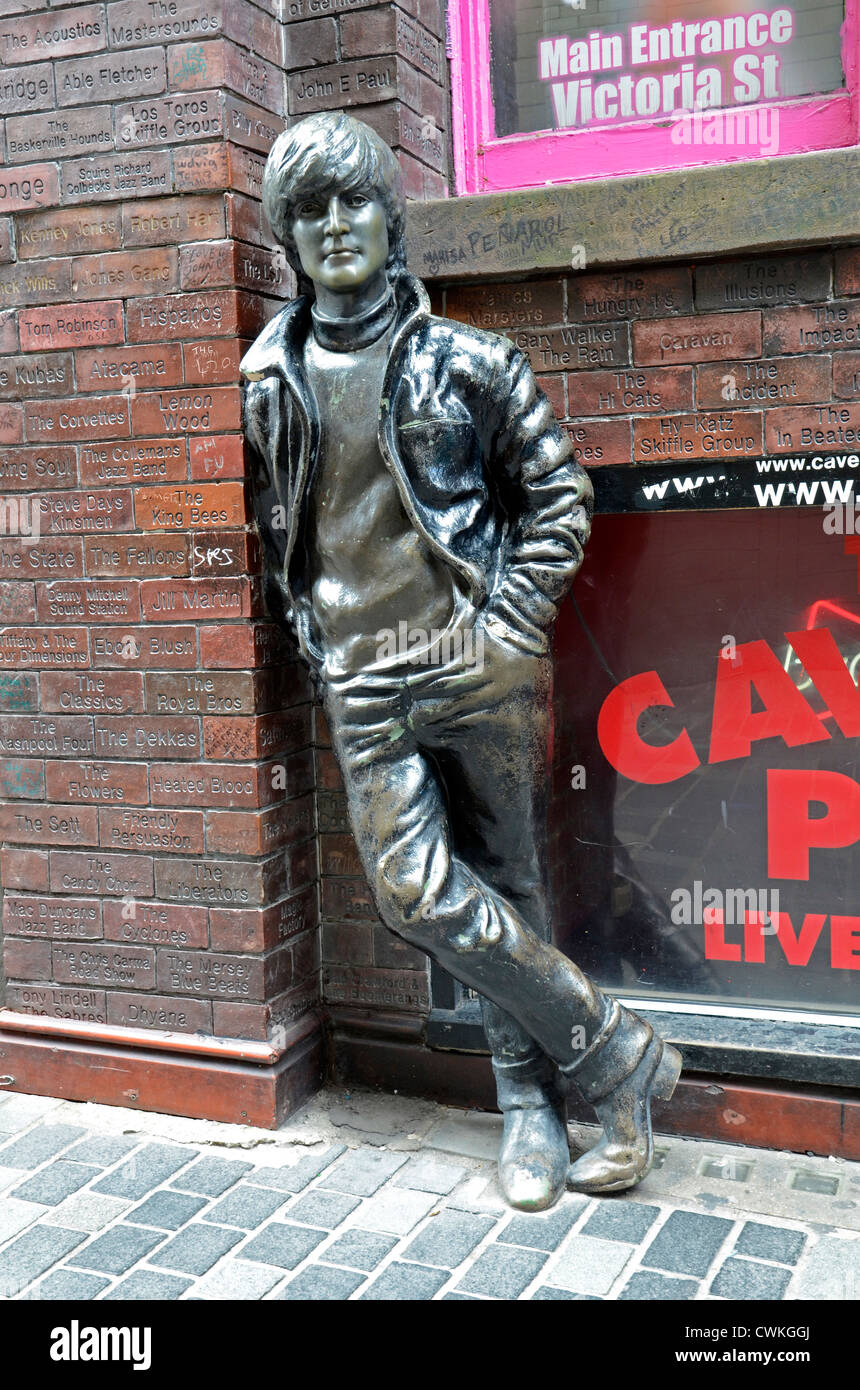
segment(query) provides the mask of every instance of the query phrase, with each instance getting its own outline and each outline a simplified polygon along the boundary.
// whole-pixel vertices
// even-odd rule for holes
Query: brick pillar
[[[237,362],[248,342],[294,288],[281,255],[264,248],[259,195],[264,154],[284,123],[283,25],[249,0],[126,0],[45,10],[26,0],[4,0],[0,36],[0,349],[0,495],[24,530],[31,500],[40,506],[40,538],[0,534],[0,752],[5,1007],[0,1017],[0,1070],[11,1088],[270,1125],[320,1083],[322,1051],[318,1013],[318,925],[310,690],[291,646],[261,615],[258,548],[245,493]]]

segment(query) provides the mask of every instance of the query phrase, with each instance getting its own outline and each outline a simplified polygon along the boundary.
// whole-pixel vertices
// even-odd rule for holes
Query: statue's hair
[[[389,253],[386,269],[390,277],[405,269],[405,205],[400,168],[394,153],[375,131],[366,124],[341,112],[321,112],[308,116],[283,132],[273,144],[264,169],[262,189],[263,208],[277,240],[283,245],[287,259],[298,276],[300,290],[307,291],[311,285],[303,271],[291,229],[297,203],[309,195],[329,195],[337,189],[363,192],[378,199],[385,209],[389,238]]]

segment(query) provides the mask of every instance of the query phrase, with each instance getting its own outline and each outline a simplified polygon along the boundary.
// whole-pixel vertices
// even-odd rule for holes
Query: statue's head
[[[263,176],[263,205],[270,225],[305,291],[313,281],[335,291],[354,291],[384,267],[390,277],[405,267],[405,204],[399,165],[391,149],[369,126],[341,112],[323,112],[306,117],[280,135],[269,153]]]

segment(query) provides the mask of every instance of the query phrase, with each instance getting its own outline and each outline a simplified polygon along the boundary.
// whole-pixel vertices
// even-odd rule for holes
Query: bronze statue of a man
[[[279,137],[268,156],[263,183],[263,207],[304,292],[272,320],[244,357],[245,414],[270,611],[293,630],[318,683],[345,789],[356,843],[382,919],[391,930],[432,957],[480,996],[504,1124],[499,1163],[500,1184],[510,1204],[530,1211],[549,1207],[565,1188],[594,1193],[626,1189],[644,1178],[654,1158],[649,1103],[672,1096],[682,1059],[647,1023],[606,995],[550,943],[544,832],[551,681],[550,636],[559,606],[581,562],[590,524],[592,489],[524,356],[508,339],[433,316],[424,286],[405,269],[403,196],[396,157],[368,126],[340,112],[308,116]],[[563,1094],[572,1081],[596,1109],[605,1135],[571,1166]]]

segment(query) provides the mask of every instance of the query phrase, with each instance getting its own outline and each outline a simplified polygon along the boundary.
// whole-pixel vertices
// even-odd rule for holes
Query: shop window
[[[859,139],[858,74],[860,67],[860,0],[793,0],[793,4],[766,8],[757,0],[593,0],[452,0],[449,12],[458,193],[492,191],[849,146]]]

